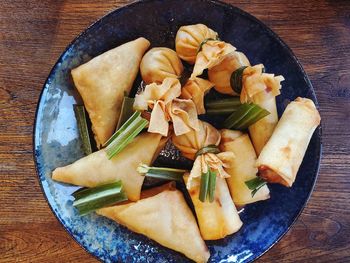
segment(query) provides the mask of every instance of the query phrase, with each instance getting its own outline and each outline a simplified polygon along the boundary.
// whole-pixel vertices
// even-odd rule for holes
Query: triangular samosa
[[[136,170],[140,163],[144,163],[150,165],[154,155],[158,153],[158,146],[161,142],[161,135],[146,132],[137,137],[118,154],[109,160],[107,155],[105,149],[93,153],[67,166],[58,168],[53,171],[52,178],[57,181],[87,187],[92,187],[121,180],[125,191],[129,200],[137,201],[140,197],[141,188],[144,180],[144,176],[140,175]]]
[[[143,55],[151,43],[145,38],[139,38],[135,40],[124,44],[106,52],[94,58],[88,62],[72,70],[72,75],[74,83],[80,94],[91,119],[92,127],[98,148],[109,139],[115,130],[117,122],[119,118],[124,93],[129,94],[131,88],[138,72],[140,63]]]
[[[97,213],[114,220],[133,231],[144,235],[164,246],[179,252],[196,262],[207,262],[210,255],[208,249],[201,237],[196,221],[181,192],[168,184],[155,190],[150,188],[151,193],[147,193],[147,190],[143,192],[143,198],[135,203],[130,203],[123,205],[109,207],[98,210]]]

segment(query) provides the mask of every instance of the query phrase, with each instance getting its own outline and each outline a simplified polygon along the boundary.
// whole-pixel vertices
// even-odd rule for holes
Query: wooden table
[[[10,1],[2,0],[0,4],[0,262],[97,262],[94,258],[87,253],[69,236],[50,211],[39,186],[32,156],[32,133],[35,109],[42,86],[57,58],[74,37],[95,20],[109,11],[126,4],[131,1],[101,0],[70,0],[64,1],[46,0]],[[263,1],[228,1],[259,18],[274,30],[291,48],[302,63],[314,86],[320,105],[323,124],[323,157],[317,185],[306,208],[297,222],[283,239],[258,261],[263,262],[293,262],[297,261],[310,262],[350,262],[350,10],[350,1],[303,1],[297,0]]]

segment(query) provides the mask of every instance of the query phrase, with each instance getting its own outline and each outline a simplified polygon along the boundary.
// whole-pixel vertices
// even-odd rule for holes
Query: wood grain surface
[[[87,253],[69,236],[50,211],[39,186],[32,156],[32,134],[35,110],[38,98],[44,82],[56,60],[73,38],[94,21],[109,11],[126,4],[131,1],[63,0],[34,0],[20,1],[0,0],[0,262],[97,262],[97,260]],[[306,208],[296,223],[282,240],[261,258],[257,262],[350,262],[350,9],[350,1],[313,0],[305,1],[295,0],[265,1],[227,1],[259,18],[276,32],[289,45],[301,62],[313,83],[319,101],[323,125],[323,157],[319,176],[315,190]]]

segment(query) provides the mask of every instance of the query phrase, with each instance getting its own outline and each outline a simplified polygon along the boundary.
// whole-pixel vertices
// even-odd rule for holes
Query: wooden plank
[[[44,82],[51,68],[60,54],[76,35],[101,16],[117,7],[122,6],[131,1],[99,0],[39,1],[30,0],[26,1],[0,1],[0,205],[0,262],[65,262],[97,262],[97,260],[80,248],[66,232],[52,214],[41,192],[36,176],[32,156],[32,128],[37,100]],[[350,16],[350,1],[324,1],[251,0],[249,1],[227,1],[254,15],[273,29],[292,49],[302,63],[314,86],[319,100],[323,126],[323,158],[317,185],[309,203],[297,222],[282,240],[261,258],[258,262],[293,262],[297,261],[310,262],[350,262],[350,171]]]

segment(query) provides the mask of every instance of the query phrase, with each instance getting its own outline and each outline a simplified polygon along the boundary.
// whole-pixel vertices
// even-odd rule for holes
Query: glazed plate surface
[[[83,153],[72,105],[82,102],[73,85],[70,73],[71,69],[112,48],[141,36],[146,37],[154,46],[163,46],[174,48],[174,40],[178,28],[183,25],[202,23],[217,31],[221,39],[232,44],[240,51],[245,53],[253,65],[263,63],[268,73],[285,76],[281,95],[277,97],[279,116],[290,101],[299,96],[310,98],[317,104],[314,91],[308,78],[291,50],[268,28],[254,17],[232,6],[215,1],[191,0],[153,0],[137,2],[114,11],[97,21],[73,41],[59,59],[48,77],[39,100],[34,129],[34,155],[40,182],[45,196],[54,214],[70,234],[82,247],[102,261],[111,262],[190,262],[185,257],[178,253],[163,247],[143,236],[134,233],[108,219],[92,214],[81,218],[72,206],[73,199],[70,195],[77,187],[54,182],[51,178],[51,171],[57,167],[69,164],[82,157]],[[271,195],[270,200],[246,206],[240,215],[244,224],[240,231],[221,240],[207,242],[211,255],[210,262],[250,262],[263,254],[285,234],[301,212],[307,201],[316,181],[321,153],[321,129],[317,128],[313,136],[293,187],[287,188],[277,185],[270,185]],[[169,147],[161,155],[157,162],[171,166],[190,165],[173,148]],[[140,76],[135,82],[134,93],[140,82]],[[208,120],[215,125],[216,119]],[[212,91],[208,96],[215,96]]]

